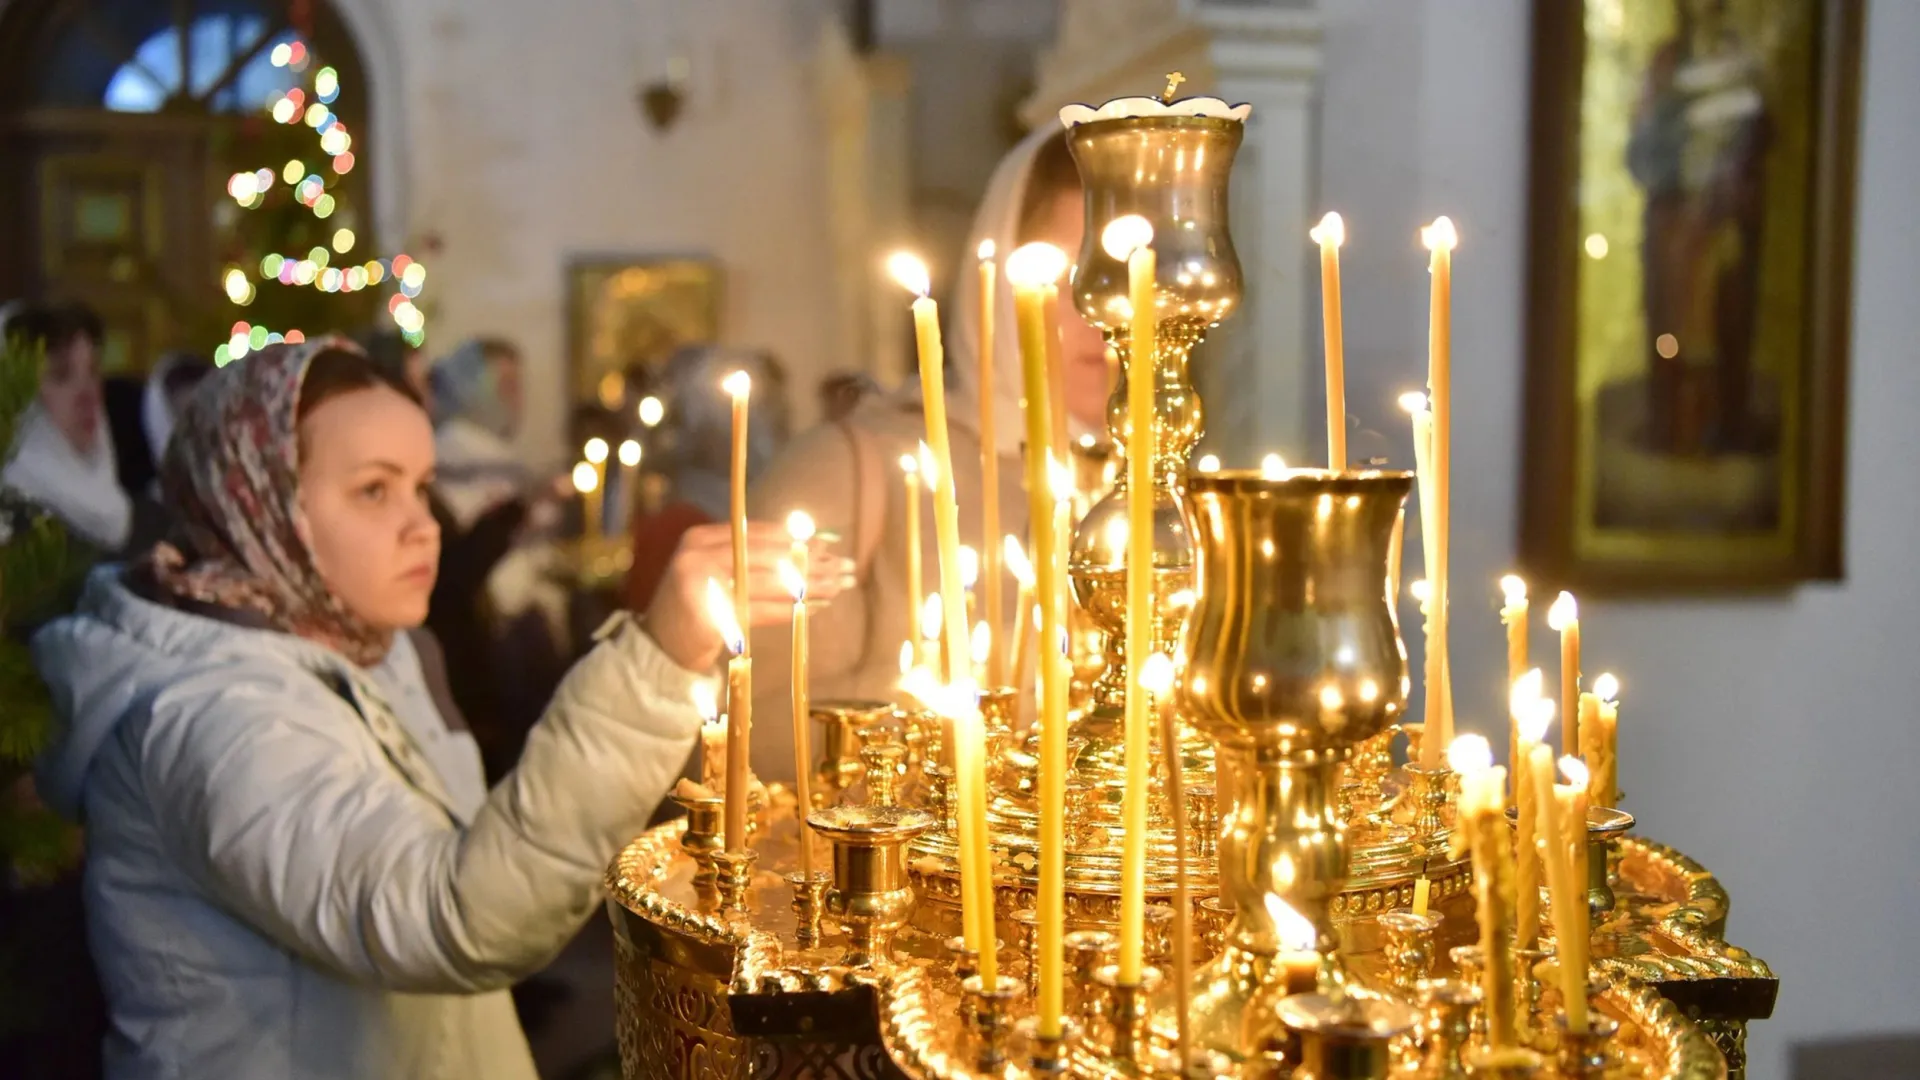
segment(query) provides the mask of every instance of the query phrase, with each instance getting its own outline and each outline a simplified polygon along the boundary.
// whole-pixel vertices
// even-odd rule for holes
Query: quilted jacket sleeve
[[[542,967],[582,924],[600,897],[599,883],[614,852],[640,830],[686,758],[699,726],[688,693],[693,676],[674,665],[638,626],[629,621],[573,668],[531,735],[519,766],[496,787],[470,826],[462,828],[370,748],[356,714],[317,684],[315,694],[290,696],[287,686],[239,680],[157,711],[145,738],[142,775],[171,853],[223,905],[283,945],[327,969],[398,992],[480,992],[504,986]]]

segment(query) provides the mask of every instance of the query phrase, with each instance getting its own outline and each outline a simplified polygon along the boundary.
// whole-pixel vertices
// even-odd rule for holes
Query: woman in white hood
[[[133,524],[133,502],[119,485],[112,439],[104,419],[98,359],[104,332],[98,316],[81,305],[27,304],[10,313],[0,331],[8,343],[24,342],[44,349],[44,362],[37,395],[20,419],[12,455],[0,476],[0,484],[48,509],[73,533],[104,552],[117,553],[126,546]]]
[[[814,698],[889,699],[898,683],[900,646],[917,634],[907,619],[905,510],[899,459],[915,453],[925,434],[919,384],[911,378],[897,393],[867,400],[840,422],[822,426],[792,442],[749,493],[749,516],[781,520],[793,509],[809,512],[819,529],[846,538],[846,551],[856,559],[856,580],[850,596],[814,617],[809,674]],[[960,514],[961,541],[978,549],[1001,539],[981,537],[978,341],[978,281],[972,253],[986,239],[1003,255],[1028,242],[1048,241],[1075,258],[1081,244],[1085,215],[1080,181],[1061,129],[1050,125],[1031,134],[1007,153],[991,179],[967,240],[954,296],[943,306],[949,395],[948,419]],[[1011,290],[1001,274],[995,300],[994,395],[1001,532],[1024,537],[1027,517],[1019,455],[1023,439],[1020,363]],[[1073,307],[1070,290],[1062,289],[1060,313],[1064,386],[1070,430],[1075,434],[1102,429],[1109,390],[1104,341]],[[790,710],[790,674],[784,628],[767,632],[778,640],[755,645],[756,736],[753,749],[755,771],[768,780],[792,776],[791,724],[776,721]],[[923,561],[930,588],[938,566],[931,527],[922,527]]]

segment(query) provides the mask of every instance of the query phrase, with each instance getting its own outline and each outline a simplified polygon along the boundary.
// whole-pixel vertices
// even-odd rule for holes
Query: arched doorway
[[[329,5],[314,0],[0,0],[0,298],[43,296],[85,300],[100,312],[108,329],[103,365],[110,371],[141,370],[164,348],[185,347],[208,353],[238,317],[268,321],[235,304],[223,286],[236,267],[254,279],[267,250],[306,250],[343,228],[371,234],[366,168],[329,169],[311,128],[274,122],[267,107],[296,87],[311,90],[316,64],[332,69],[339,88],[328,104],[363,146],[368,107],[359,57],[351,36]],[[303,157],[341,209],[326,222],[314,221],[309,207],[259,201],[248,211],[229,191],[234,172],[270,169],[276,177]],[[332,327],[350,328],[370,317],[378,300],[369,291],[357,305],[352,297],[329,298]],[[302,301],[262,287],[259,308]],[[278,46],[296,47],[302,63],[273,62]]]

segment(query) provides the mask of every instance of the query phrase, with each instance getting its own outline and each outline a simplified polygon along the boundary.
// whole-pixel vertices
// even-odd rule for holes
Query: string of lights
[[[347,262],[360,240],[352,228],[343,226],[333,232],[329,245],[315,245],[304,252],[270,252],[261,258],[254,274],[239,265],[230,265],[221,276],[226,298],[239,307],[249,306],[259,293],[256,281],[290,287],[310,287],[324,293],[351,293],[388,284],[394,290],[386,305],[389,316],[409,344],[417,347],[424,342],[425,315],[416,301],[425,287],[426,266],[406,253]],[[309,89],[295,87],[273,96],[266,109],[275,124],[312,127],[326,163],[310,167],[304,158],[291,158],[277,171],[267,166],[231,174],[225,189],[243,211],[261,208],[277,184],[287,185],[295,201],[321,222],[330,219],[339,207],[320,169],[330,170],[336,180],[354,169],[353,136],[332,109],[341,91],[337,70],[324,65],[314,72]],[[305,340],[302,330],[276,331],[241,320],[234,323],[228,340],[215,349],[215,362],[222,365],[275,342]],[[276,45],[269,56],[272,65],[298,73],[306,71],[314,58],[305,44],[297,40]]]

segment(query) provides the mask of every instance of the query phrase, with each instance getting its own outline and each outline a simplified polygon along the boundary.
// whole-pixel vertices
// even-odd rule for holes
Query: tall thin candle
[[[1126,783],[1123,795],[1123,822],[1119,979],[1136,985],[1142,976],[1144,925],[1149,743],[1147,699],[1137,682],[1150,652],[1152,624],[1154,404],[1157,358],[1155,335],[1157,325],[1156,266],[1152,225],[1139,215],[1125,215],[1108,224],[1101,239],[1109,256],[1126,259],[1129,278],[1130,317],[1127,368],[1127,496],[1128,502],[1126,663],[1134,682],[1126,694],[1124,749]]]
[[[1529,605],[1527,585],[1524,579],[1514,574],[1505,574],[1500,581],[1504,601],[1499,613],[1507,635],[1507,683],[1510,695],[1528,669],[1528,627]],[[1517,715],[1510,716],[1510,752],[1508,760],[1513,770],[1513,780],[1517,786],[1521,781],[1519,742],[1520,720]],[[1516,787],[1516,805],[1520,799]]]
[[[1423,675],[1424,697],[1424,732],[1421,742],[1419,767],[1432,771],[1440,767],[1444,745],[1444,654],[1437,641],[1435,580],[1437,548],[1434,538],[1439,527],[1437,517],[1437,498],[1433,482],[1432,445],[1432,417],[1426,396],[1417,392],[1401,395],[1400,403],[1411,415],[1415,455],[1426,594],[1421,600],[1426,649]]]
[[[1610,672],[1604,672],[1594,679],[1592,696],[1596,702],[1591,726],[1583,722],[1581,734],[1583,756],[1591,769],[1594,778],[1588,790],[1594,805],[1611,808],[1617,806],[1619,800],[1617,734],[1619,680]]]
[[[1532,669],[1515,682],[1510,697],[1510,713],[1517,743],[1513,784],[1517,814],[1515,878],[1516,884],[1515,948],[1531,948],[1538,941],[1540,918],[1539,891],[1542,880],[1542,864],[1536,841],[1540,834],[1540,810],[1525,764],[1544,738],[1554,712],[1553,701],[1542,696],[1542,679],[1539,669]]]
[[[746,822],[748,798],[751,724],[751,662],[740,623],[735,620],[731,595],[710,577],[707,584],[708,613],[731,655],[728,666],[726,781],[724,790],[723,841],[725,851],[737,852],[746,850]]]
[[[751,377],[743,370],[728,374],[722,385],[731,398],[732,429],[730,501],[729,517],[732,533],[733,594],[736,620],[741,628],[749,625],[749,590],[747,578],[746,526],[747,452]],[[744,643],[740,655],[747,655],[747,647]]]
[[[1319,245],[1323,315],[1323,337],[1325,357],[1328,468],[1336,471],[1343,470],[1348,466],[1347,452],[1341,283],[1339,264],[1339,249],[1344,242],[1344,223],[1338,212],[1328,212],[1310,232],[1310,238]]]
[[[1466,734],[1449,746],[1449,765],[1459,777],[1462,788],[1458,806],[1460,826],[1454,841],[1456,847],[1464,843],[1471,853],[1480,948],[1485,959],[1481,987],[1487,1018],[1489,1047],[1498,1050],[1516,1045],[1513,955],[1507,940],[1513,878],[1504,813],[1505,768],[1492,764],[1491,749],[1485,737]]]
[[[1449,742],[1453,734],[1453,704],[1451,699],[1449,643],[1450,613],[1449,558],[1450,529],[1451,383],[1451,255],[1459,240],[1451,220],[1442,215],[1422,231],[1422,240],[1430,251],[1429,388],[1433,418],[1432,457],[1436,531],[1431,540],[1435,548],[1433,580],[1433,635],[1428,646],[1439,650],[1442,733]]]
[[[1584,883],[1576,880],[1569,851],[1563,840],[1565,833],[1562,820],[1565,815],[1554,781],[1552,752],[1546,745],[1535,745],[1530,752],[1527,763],[1535,801],[1540,814],[1540,830],[1535,842],[1547,871],[1551,917],[1555,929],[1563,1003],[1570,1031],[1583,1032],[1587,1029],[1586,968],[1585,944],[1589,927]]]
[[[1577,754],[1579,750],[1579,711],[1581,634],[1577,603],[1571,592],[1561,591],[1548,612],[1548,626],[1560,634],[1561,654],[1561,707],[1563,722],[1563,754]]]
[[[966,609],[960,575],[958,510],[945,401],[944,358],[937,305],[929,295],[930,279],[923,262],[911,255],[897,252],[888,263],[899,283],[918,294],[912,304],[919,362],[923,413],[929,454],[923,456],[920,467],[932,490],[939,577],[945,626],[943,642],[951,669],[957,670],[969,654]]]
[[[1007,276],[1014,289],[1022,368],[1023,410],[1026,438],[1026,475],[1034,554],[1032,595],[1038,598],[1041,616],[1039,659],[1041,684],[1039,788],[1039,879],[1036,905],[1038,918],[1036,953],[1039,966],[1037,1021],[1040,1033],[1053,1038],[1061,1035],[1064,994],[1065,838],[1067,749],[1065,666],[1055,655],[1063,613],[1056,601],[1060,558],[1055,520],[1060,501],[1053,482],[1059,466],[1051,451],[1053,442],[1046,313],[1051,285],[1066,270],[1066,255],[1050,245],[1034,244],[1018,249],[1008,257]],[[1008,542],[1008,564],[1016,566],[1017,543]],[[1029,615],[1023,604],[1020,615],[1024,624]]]
[[[1191,905],[1187,864],[1188,844],[1185,813],[1176,811],[1172,815],[1175,855],[1175,882],[1172,931],[1175,971],[1174,983],[1179,1062],[1190,1062],[1190,998],[1192,974],[1191,945]],[[1174,667],[1166,654],[1156,652],[1149,659],[1140,677],[1140,687],[1152,695],[1160,729],[1162,760],[1166,765],[1169,806],[1182,809],[1186,804],[1177,721],[1170,706],[1170,697],[1174,684]]]
[[[902,454],[899,461],[904,478],[906,527],[907,640],[912,641],[919,626],[920,605],[925,595],[921,524],[921,481],[916,457],[912,454]]]
[[[813,869],[811,828],[806,820],[812,809],[810,783],[813,766],[810,744],[809,619],[806,604],[806,583],[808,572],[808,544],[816,531],[812,518],[799,510],[789,515],[788,531],[793,543],[792,558],[780,564],[779,571],[794,602],[792,617],[791,699],[793,740],[795,751],[795,792],[799,823],[799,863],[803,876],[810,880]]]
[[[989,686],[1000,687],[1007,683],[1007,661],[1000,552],[996,539],[1000,534],[999,513],[999,456],[996,435],[995,396],[995,342],[996,280],[995,247],[992,240],[983,240],[978,248],[980,297],[979,302],[979,350],[977,361],[979,375],[981,463],[981,573],[978,591],[984,595],[983,609],[989,637],[986,678]]]

